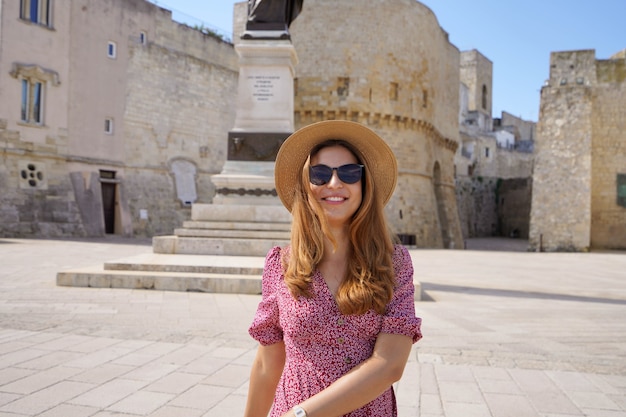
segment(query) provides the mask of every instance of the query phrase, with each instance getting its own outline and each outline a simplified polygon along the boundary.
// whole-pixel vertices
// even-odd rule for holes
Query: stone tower
[[[626,123],[626,66],[623,52],[607,60],[596,60],[594,49],[575,51],[555,52],[551,54],[550,77],[542,89],[539,120],[537,132],[529,245],[532,250],[560,251],[585,251],[591,248],[626,249],[626,131],[624,127]]]
[[[458,108],[459,96],[459,51],[448,39],[431,10],[414,0],[306,0],[302,13],[291,27],[292,40],[299,57],[295,83],[295,122],[296,128],[321,120],[346,119],[364,123],[378,132],[389,144],[398,158],[399,168],[398,188],[387,207],[387,215],[395,230],[408,243],[423,247],[462,248],[462,238],[456,205],[454,179],[454,156],[459,140]]]
[[[460,56],[460,81],[468,87],[468,111],[475,112],[479,115],[478,119],[478,124],[481,130],[488,131],[492,131],[492,104],[493,66],[492,62],[478,51],[476,49],[462,52]]]

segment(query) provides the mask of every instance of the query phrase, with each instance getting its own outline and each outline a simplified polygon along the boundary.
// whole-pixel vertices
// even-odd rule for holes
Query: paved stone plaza
[[[61,417],[151,416],[156,417],[233,417],[243,414],[249,369],[257,344],[246,334],[260,296],[63,287],[54,285],[57,271],[90,265],[152,251],[149,241],[108,238],[95,240],[46,240],[0,239],[0,417],[32,416]],[[466,250],[411,250],[417,278],[421,283],[425,301],[416,302],[417,314],[423,318],[423,340],[416,344],[397,391],[401,417],[488,417],[626,416],[626,252],[588,253],[528,253],[523,241],[506,239],[468,240]]]

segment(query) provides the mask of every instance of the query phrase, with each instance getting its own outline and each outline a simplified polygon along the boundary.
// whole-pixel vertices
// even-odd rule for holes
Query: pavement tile
[[[226,396],[232,392],[232,389],[217,386],[200,384],[193,387],[188,390],[174,399],[168,404],[175,406],[202,409],[207,411],[223,400]]]
[[[122,413],[142,415],[148,415],[164,405],[173,398],[172,394],[144,391],[139,391],[132,394],[118,402],[108,407],[109,410]]]
[[[33,369],[27,369],[12,367],[7,367],[9,368],[0,369],[0,391],[2,391],[2,386],[10,383],[17,380],[27,377],[36,373],[37,371]]]
[[[93,415],[98,412],[98,409],[89,407],[79,406],[74,405],[62,404],[38,415],[38,417],[89,417]]]
[[[18,394],[12,394],[0,392],[0,406],[7,404],[23,397],[24,396],[22,396]]]
[[[149,391],[176,394],[180,394],[186,391],[192,387],[200,383],[207,376],[200,374],[195,374],[183,372],[173,372],[164,376],[146,387],[144,388]]]
[[[129,379],[139,380],[151,383],[179,369],[178,365],[158,363],[154,362],[150,362],[129,372],[124,375],[124,378]]]
[[[474,404],[484,403],[484,397],[478,386],[473,382],[461,382],[439,381],[439,389],[441,398],[444,403],[453,402],[471,403]]]
[[[419,408],[422,414],[429,415],[443,415],[443,407],[440,396],[436,394],[426,394],[422,393],[420,396]]]
[[[445,417],[482,417],[491,416],[489,409],[486,404],[482,403],[473,403],[451,402],[446,402],[445,400],[443,404],[444,414]]]
[[[120,340],[111,338],[103,337],[88,337],[81,341],[82,342],[75,343],[65,348],[70,351],[84,353],[90,353],[95,351],[100,350],[113,346],[120,344]]]
[[[164,406],[149,415],[149,417],[202,417],[204,414],[204,410],[199,409],[178,407],[168,406]],[[225,414],[222,416],[228,416],[232,414]]]
[[[122,376],[134,370],[134,367],[121,365],[109,364],[103,364],[92,369],[82,370],[82,372],[73,376],[70,380],[96,384],[102,384],[111,380]]]
[[[54,367],[30,376],[18,380],[0,387],[0,391],[4,392],[20,394],[24,395],[36,392],[70,378],[82,370],[75,368],[60,367]]]
[[[568,396],[579,409],[593,409],[619,411],[623,409],[621,406],[604,393],[596,392],[567,391]]]
[[[132,394],[132,393],[141,389],[147,384],[143,381],[138,381],[119,378],[98,386],[83,394],[72,399],[69,403],[99,408],[100,409],[108,407],[113,404]]]
[[[48,351],[27,347],[23,347],[25,348],[10,351],[10,352],[0,355],[0,362],[2,367],[11,366],[15,366],[23,363],[43,356],[49,353]]]
[[[55,351],[25,362],[20,363],[18,366],[22,368],[37,370],[43,371],[53,367],[62,365],[68,362],[76,359],[80,357],[82,353],[63,351]]]
[[[567,395],[561,391],[555,390],[540,392],[534,390],[527,393],[528,397],[534,408],[538,410],[541,413],[550,413],[557,414],[555,413],[575,414],[580,411]]]
[[[242,405],[245,404],[246,397],[243,395],[230,395],[218,403],[204,414],[203,413],[202,417],[216,417],[233,416],[237,416],[242,414]]]
[[[539,415],[525,395],[515,395],[504,393],[485,393],[485,400],[490,411],[489,415],[498,416],[531,417],[536,417]]]
[[[93,385],[84,383],[64,381],[44,389],[33,393],[27,396],[23,396],[15,400],[0,407],[0,412],[10,412],[31,415],[37,415],[62,404],[67,401],[93,388]]]
[[[239,387],[247,381],[250,375],[250,366],[228,364],[214,373],[202,381],[203,384],[234,388]]]

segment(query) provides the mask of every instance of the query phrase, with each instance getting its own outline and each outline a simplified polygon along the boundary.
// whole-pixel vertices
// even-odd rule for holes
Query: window
[[[140,31],[139,38],[140,44],[145,45],[147,42],[147,37],[146,33],[142,31],[141,33]]]
[[[488,158],[490,154],[490,149],[491,148],[487,147],[485,149],[485,157],[487,157]]]
[[[9,74],[14,78],[19,81],[21,90],[21,97],[20,120],[24,123],[43,125],[44,121],[44,108],[46,89],[50,86],[58,86],[60,82],[58,73],[53,70],[44,68],[35,64],[13,63],[12,68]]]
[[[43,88],[44,84],[42,82],[26,79],[22,79],[22,89],[21,112],[21,121],[26,123],[37,124],[39,125],[43,124]]]
[[[350,82],[350,78],[348,77],[338,77],[337,84],[337,95],[340,97],[348,97],[349,93]]]
[[[486,110],[487,110],[488,96],[487,86],[483,84],[482,89],[482,108]]]
[[[107,52],[107,56],[110,58],[115,59],[116,57],[116,43],[111,41],[109,43],[108,41]]]
[[[105,120],[105,125],[104,123],[105,133],[108,134],[113,134],[113,120],[112,118],[108,118],[106,119]]]
[[[50,6],[51,0],[21,0],[20,5],[20,18],[44,26],[51,27],[51,8]]]
[[[391,82],[389,86],[389,97],[390,101],[397,101],[398,99],[398,95],[399,87],[398,83],[394,82]]]
[[[424,89],[423,91],[422,89],[422,104],[423,108],[427,108],[428,106],[428,91]]]
[[[626,207],[626,174],[617,174],[617,204],[623,207]]]

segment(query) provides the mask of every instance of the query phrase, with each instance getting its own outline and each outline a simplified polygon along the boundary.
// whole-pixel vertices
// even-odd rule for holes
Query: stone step
[[[232,221],[236,222],[239,221],[265,223],[291,223],[291,214],[281,205],[272,206],[262,205],[230,205],[208,204],[192,204],[191,220],[196,221]]]
[[[224,293],[237,294],[250,294],[257,295],[261,294],[262,284],[262,275],[207,273],[177,272],[165,271],[105,270],[101,266],[62,271],[57,273],[56,282],[58,286],[106,288],[141,289],[152,290],[190,292]],[[422,296],[420,282],[414,281],[415,292],[414,301],[422,301]]]
[[[172,255],[147,253],[126,258],[105,262],[103,266],[104,270],[109,271],[133,271],[189,273],[210,274],[249,275],[256,275],[260,277],[263,271],[264,257],[237,256],[235,257],[221,256],[201,255]]]
[[[247,239],[225,238],[188,237],[170,236],[159,236],[153,238],[153,252],[159,254],[175,254],[208,255],[245,256],[254,256],[265,257],[271,248],[275,246],[285,246],[289,244],[289,239]]]
[[[261,294],[261,275],[211,274],[205,274],[185,272],[132,271],[124,270],[106,270],[99,266],[97,267],[64,271],[57,273],[56,285],[63,286],[105,288],[148,289],[167,291],[222,293],[251,294]]]
[[[239,230],[262,231],[283,231],[290,232],[291,228],[291,223],[277,223],[279,222],[271,223],[254,222],[234,221],[196,221],[190,220],[183,222],[183,228],[188,229],[203,229],[226,230]]]
[[[270,231],[266,230],[262,231],[256,230],[235,230],[197,229],[179,228],[174,230],[174,235],[181,237],[191,237],[214,238],[248,239],[259,239],[264,240],[271,239],[290,240],[290,232],[286,231]]]
[[[146,253],[134,256],[106,262],[101,266],[62,271],[57,274],[57,285],[64,286],[104,288],[149,289],[169,291],[251,294],[260,294],[263,268],[265,258],[261,256],[226,256],[204,255],[170,255],[151,253]],[[421,300],[421,283],[414,280],[416,302]]]

